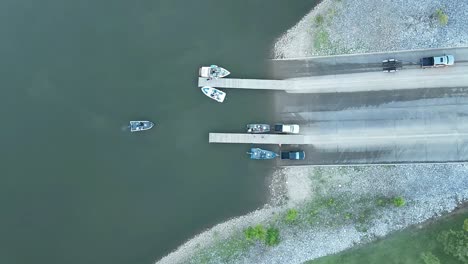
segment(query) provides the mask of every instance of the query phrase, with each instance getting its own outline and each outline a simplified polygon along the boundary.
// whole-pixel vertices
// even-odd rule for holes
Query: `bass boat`
[[[246,153],[250,155],[250,159],[261,160],[273,159],[279,156],[278,154],[272,151],[260,149],[261,148],[252,148],[249,150],[251,151]]]
[[[130,121],[129,127],[131,132],[137,132],[151,129],[154,125],[155,124],[150,121]]]
[[[270,125],[266,124],[248,124],[247,127],[247,132],[250,133],[266,133],[270,131]]]
[[[223,68],[216,65],[212,65],[208,67],[205,66],[200,68],[199,71],[199,76],[210,79],[213,78],[217,79],[218,78],[222,78],[227,76],[231,73],[229,71]]]
[[[205,95],[214,100],[221,103],[223,102],[226,96],[226,93],[215,88],[207,86],[205,86],[201,88],[202,91]]]

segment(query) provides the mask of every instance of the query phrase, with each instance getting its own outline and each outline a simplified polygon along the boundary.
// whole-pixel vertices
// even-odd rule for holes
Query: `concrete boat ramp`
[[[236,130],[241,133],[209,133],[209,143],[235,143],[246,144],[246,149],[255,144],[263,148],[277,152],[295,150],[303,150],[306,154],[306,160],[276,160],[279,166],[309,165],[348,165],[371,164],[429,163],[466,162],[468,158],[468,48],[450,50],[450,54],[455,54],[456,66],[423,70],[417,67],[410,67],[394,73],[384,73],[380,71],[347,73],[344,68],[338,68],[341,74],[321,75],[303,77],[307,72],[300,72],[301,78],[280,80],[236,79],[200,79],[198,84],[222,88],[276,90],[285,92],[270,93],[274,98],[273,110],[274,120],[283,123],[300,125],[300,135],[278,134],[245,134],[243,129]],[[312,65],[316,68],[325,69],[327,64],[332,58],[309,58],[305,63],[299,60],[287,61],[280,61],[282,69],[297,71],[304,65]],[[371,61],[374,56],[368,54],[357,61]],[[430,49],[427,55],[445,54]],[[418,57],[426,56],[425,51],[420,51]],[[385,55],[379,54],[375,56],[381,59]],[[253,120],[256,124],[262,120]]]
[[[439,88],[468,87],[468,63],[457,63],[455,67],[423,69],[407,69],[395,73],[371,72],[332,75],[314,76],[283,80],[242,79],[235,79],[229,78],[215,79],[199,78],[198,86],[209,86],[219,88],[242,89],[279,90],[285,91],[289,93],[343,93],[373,91],[398,90],[434,88]]]

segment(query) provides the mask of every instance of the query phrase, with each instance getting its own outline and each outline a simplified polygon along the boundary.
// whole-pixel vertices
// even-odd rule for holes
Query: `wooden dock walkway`
[[[209,143],[241,143],[264,144],[312,144],[312,141],[306,141],[304,135],[268,134],[253,134],[231,133],[209,133]],[[315,138],[315,142],[317,142]]]

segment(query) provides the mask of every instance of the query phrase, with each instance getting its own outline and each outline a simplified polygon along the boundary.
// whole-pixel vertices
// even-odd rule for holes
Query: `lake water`
[[[225,103],[219,104],[203,95],[196,84],[198,66],[215,63],[228,68],[234,77],[268,77],[267,63],[274,40],[294,24],[314,6],[315,0],[286,1],[282,0],[200,1],[163,0],[115,1],[85,0],[5,0],[0,3],[0,24],[1,84],[0,111],[3,127],[0,133],[1,151],[0,204],[0,263],[65,263],[69,264],[80,263],[150,263],[160,258],[194,235],[215,224],[258,208],[267,200],[266,178],[271,174],[273,162],[251,162],[245,153],[250,145],[208,145],[208,132],[241,131],[248,122],[274,122],[271,103],[272,95],[261,91],[229,91]],[[158,125],[145,133],[130,134],[125,128],[129,120],[150,119]]]

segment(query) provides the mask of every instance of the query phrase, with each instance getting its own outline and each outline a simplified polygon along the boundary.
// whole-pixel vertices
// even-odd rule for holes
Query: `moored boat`
[[[151,129],[154,125],[155,124],[150,121],[130,121],[129,127],[131,132],[137,132]]]
[[[248,124],[247,127],[247,132],[250,133],[266,133],[270,131],[270,125],[266,124]]]
[[[273,159],[279,156],[278,154],[272,151],[260,149],[261,148],[252,148],[249,150],[251,151],[246,153],[250,155],[250,159],[262,160]]]
[[[226,93],[215,88],[207,86],[205,86],[201,88],[201,89],[204,94],[214,100],[222,103],[224,101],[226,94]]]
[[[205,66],[200,68],[199,71],[199,76],[206,78],[222,78],[230,74],[231,73],[227,70],[223,68],[216,65],[212,65],[208,67]]]

